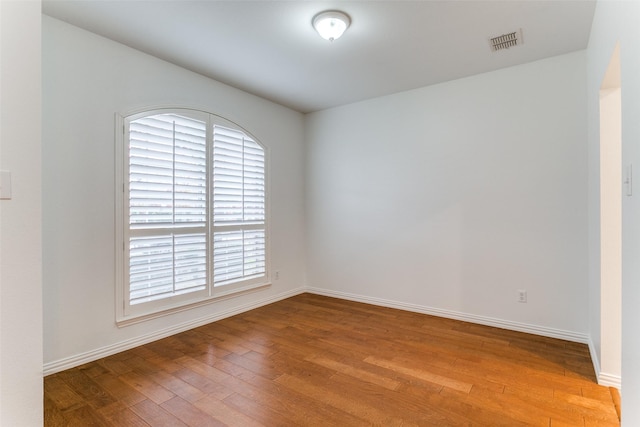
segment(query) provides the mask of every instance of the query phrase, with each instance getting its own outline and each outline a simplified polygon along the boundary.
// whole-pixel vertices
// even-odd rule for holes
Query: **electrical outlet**
[[[274,280],[279,280],[280,276],[280,272],[279,271],[275,271],[274,274]]]
[[[518,290],[518,302],[522,303],[526,303],[527,301],[527,291],[525,290]]]

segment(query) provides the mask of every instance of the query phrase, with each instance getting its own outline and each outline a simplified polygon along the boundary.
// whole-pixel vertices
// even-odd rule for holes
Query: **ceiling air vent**
[[[514,46],[520,45],[523,43],[522,38],[522,30],[518,30],[513,32],[500,35],[496,37],[490,38],[491,50],[495,52],[499,50],[507,49]]]

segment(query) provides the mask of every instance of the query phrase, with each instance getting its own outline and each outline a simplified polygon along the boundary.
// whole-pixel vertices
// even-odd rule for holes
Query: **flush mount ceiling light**
[[[349,26],[350,24],[350,20],[349,16],[342,12],[338,11],[325,11],[316,15],[313,20],[313,26],[320,35],[323,38],[332,42],[340,37]]]

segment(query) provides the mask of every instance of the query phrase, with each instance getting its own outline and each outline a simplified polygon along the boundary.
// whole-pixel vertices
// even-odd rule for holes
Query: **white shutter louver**
[[[207,241],[206,234],[207,212],[207,166],[206,123],[201,121],[174,114],[160,114],[131,121],[129,127],[129,299],[131,305],[205,289],[207,284]],[[201,232],[193,233],[194,229]]]
[[[191,225],[206,225],[207,183],[206,150],[206,123],[172,114],[163,114],[139,119],[130,123],[129,172],[130,211],[129,218],[132,228],[174,225],[180,224]]]
[[[123,233],[116,240],[118,248],[123,248],[117,266],[122,269],[121,306],[118,310],[118,321],[131,319],[200,302],[215,295],[214,287],[222,287],[220,295],[263,285],[267,276],[266,177],[266,155],[264,147],[233,124],[201,111],[184,109],[180,110],[159,110],[124,118],[125,129],[121,155],[123,172],[116,188],[124,194],[121,205]]]
[[[213,148],[213,201],[214,249],[213,254],[214,286],[223,285],[247,279],[263,277],[266,271],[265,210],[265,156],[263,148],[241,131],[215,125]]]
[[[214,233],[214,283],[222,283],[255,276],[259,277],[263,275],[265,271],[265,236],[264,229],[253,230],[223,231]]]
[[[215,125],[214,132],[213,182],[214,223],[241,223],[243,218],[243,133]]]
[[[251,140],[246,140],[245,145],[244,196],[244,201],[243,212],[245,221],[265,221],[265,194],[264,151],[258,144]]]

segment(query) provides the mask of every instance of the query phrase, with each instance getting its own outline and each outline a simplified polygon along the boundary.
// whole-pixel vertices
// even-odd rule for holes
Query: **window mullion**
[[[242,203],[242,217],[243,227],[241,231],[242,259],[242,277],[246,277],[245,260],[245,251],[246,249],[244,231],[244,223],[246,219],[245,212],[245,185],[246,175],[245,170],[246,166],[245,151],[246,144],[244,135],[242,138]]]
[[[176,124],[175,119],[172,124],[172,195],[172,223],[175,228],[176,202],[176,134]],[[176,290],[176,250],[175,233],[173,232],[171,233],[172,239],[172,287],[174,294]]]
[[[172,242],[172,289],[175,294],[176,288],[176,240],[175,242],[176,237],[174,233],[171,234]]]
[[[213,293],[214,281],[214,273],[213,269],[214,257],[214,240],[213,236],[214,230],[213,223],[214,219],[214,200],[213,193],[214,189],[213,180],[213,161],[214,143],[213,120],[210,114],[207,118],[206,137],[206,185],[205,197],[207,201],[206,220],[205,224],[206,230],[207,247],[206,260],[206,271],[208,294],[210,297]]]
[[[246,181],[245,183],[246,177],[246,162],[245,155],[246,157],[245,148],[246,145],[244,136],[242,139],[242,146],[241,150],[242,156],[242,170],[241,174],[242,178],[242,185],[241,189],[242,195],[241,203],[242,211],[242,222],[246,221],[245,212],[245,189]]]
[[[129,236],[133,237],[137,237],[154,236],[161,235],[169,233],[174,233],[179,235],[190,234],[196,234],[206,232],[207,228],[203,226],[191,227],[174,227],[169,224],[163,227],[147,228],[129,228]]]

